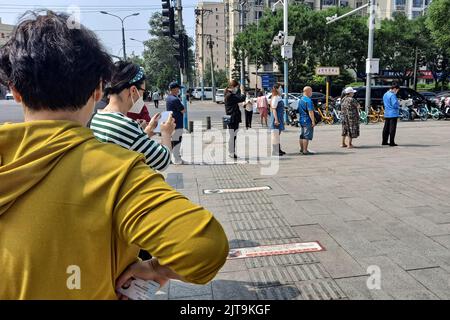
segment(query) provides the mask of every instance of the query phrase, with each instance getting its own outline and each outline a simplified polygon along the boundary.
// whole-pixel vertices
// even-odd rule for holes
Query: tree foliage
[[[169,83],[180,78],[180,71],[178,62],[175,56],[177,52],[175,48],[177,42],[173,39],[163,35],[162,17],[161,13],[157,12],[151,16],[149,23],[150,28],[149,32],[151,39],[146,42],[146,49],[144,53],[144,68],[149,79],[148,82],[153,89],[157,89],[164,90],[168,87]],[[187,71],[188,80],[193,78],[194,52],[189,48],[189,63],[190,67]],[[189,38],[189,45],[191,49],[194,42],[192,38]]]
[[[368,37],[368,21],[367,16],[355,15],[350,16],[331,24],[326,25],[326,17],[336,14],[340,15],[351,10],[331,8],[327,10],[316,11],[302,4],[289,6],[289,35],[296,37],[293,59],[289,61],[289,81],[295,90],[307,83],[320,83],[319,79],[314,77],[316,66],[334,66],[341,67],[341,77],[333,77],[333,84],[344,84],[352,82],[352,75],[345,70],[351,70],[357,74],[364,74],[367,55]],[[390,70],[397,71],[399,80],[406,80],[411,78],[414,67],[416,47],[418,52],[418,67],[425,66],[433,70],[442,67],[442,52],[449,49],[450,30],[448,16],[450,0],[434,0],[428,18],[422,17],[412,20],[407,19],[406,15],[397,15],[392,19],[382,21],[380,27],[375,32],[374,57],[380,58],[380,68]],[[281,9],[274,14],[267,10],[258,25],[254,24],[247,26],[245,30],[237,36],[233,50],[234,57],[238,61],[242,58],[247,58],[252,62],[257,61],[258,66],[276,61],[281,71],[283,62],[280,47],[271,45],[273,37],[283,28],[283,13]],[[439,40],[435,39],[434,33],[438,34]],[[431,27],[437,21],[439,26]],[[435,20],[432,24],[429,20]]]

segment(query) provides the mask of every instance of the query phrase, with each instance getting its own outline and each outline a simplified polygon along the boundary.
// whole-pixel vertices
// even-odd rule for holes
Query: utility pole
[[[246,0],[241,0],[239,4],[240,4],[239,14],[240,16],[240,32],[241,34],[244,30],[245,20],[245,12],[244,7],[247,2]],[[245,88],[245,64],[244,53],[242,49],[241,53],[241,57],[240,76],[240,81],[241,85]]]
[[[114,14],[104,11],[100,11],[101,14],[108,15],[112,16],[119,19],[121,21],[122,29],[122,40],[123,60],[126,61],[127,59],[126,49],[125,30],[124,23],[127,18],[135,16],[137,16],[141,13],[135,13],[127,16],[123,18]]]
[[[211,64],[210,62],[211,70],[211,80],[212,88],[213,102],[216,102],[216,87],[215,83],[214,66],[214,55],[213,51],[214,47],[214,43],[212,39],[212,35],[209,35],[208,45],[210,50],[210,56]]]
[[[368,55],[367,59],[369,62],[372,61],[373,57],[374,35],[376,15],[376,0],[370,0],[370,6],[369,27],[368,50]],[[371,105],[371,91],[372,77],[370,68],[366,65],[366,84],[365,111],[367,116],[366,120],[366,124],[368,124],[368,119],[369,109]]]
[[[188,48],[184,48],[185,41],[184,41],[187,36],[184,32],[184,28],[182,14],[182,0],[177,0],[177,9],[178,23],[179,35],[180,51],[182,50],[185,52],[180,52],[180,82],[182,99],[182,103],[185,107],[184,120],[184,128],[187,129],[188,127],[188,104],[186,95],[186,91],[185,82],[187,70],[186,70],[188,66],[184,62],[188,60],[185,56],[188,52]]]
[[[418,59],[418,49],[416,45],[415,52],[415,56],[414,73],[414,90],[417,91],[417,77],[418,69],[417,71]]]
[[[196,9],[195,12],[196,16],[200,16],[201,18],[201,36],[200,34],[201,42],[201,64],[202,68],[201,77],[200,83],[201,81],[201,99],[203,102],[205,96],[204,89],[204,75],[205,71],[204,50],[204,16],[207,14],[212,13],[212,10],[208,9]]]
[[[284,61],[284,81],[285,85],[284,96],[284,103],[287,108],[288,106],[288,92],[289,70],[289,61],[285,56]],[[288,43],[288,16],[289,2],[288,0],[284,0],[284,12],[283,10],[284,18],[284,44],[285,48],[287,47]],[[286,111],[284,114],[285,121],[287,124],[288,117]]]

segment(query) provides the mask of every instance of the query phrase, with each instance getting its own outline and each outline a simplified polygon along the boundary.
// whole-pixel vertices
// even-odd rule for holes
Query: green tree
[[[433,0],[428,8],[427,12],[426,27],[430,30],[431,34],[437,45],[441,48],[445,50],[447,55],[450,55],[450,21],[449,17],[450,9],[450,0]]]
[[[450,73],[450,65],[449,61],[450,53],[450,21],[449,17],[450,7],[450,0],[433,0],[428,9],[427,16],[425,24],[437,48],[436,50],[438,55],[435,59],[432,67],[434,71],[442,74],[441,80],[442,88],[443,91],[447,86],[448,80],[448,76]],[[438,87],[438,80],[436,83],[436,90]]]
[[[228,83],[228,79],[226,71],[222,69],[218,69],[220,70],[215,70],[214,74],[215,78],[215,82],[216,88],[220,89],[223,88],[227,87]],[[205,86],[212,86],[211,72],[211,68],[209,67],[205,70],[204,82],[205,80]],[[206,61],[206,66],[211,66],[210,65],[210,60]]]
[[[352,16],[334,24],[326,25],[326,17],[336,13],[335,8],[324,11],[314,11],[304,5],[291,5],[289,9],[290,35],[295,36],[294,57],[289,63],[290,72],[289,79],[292,90],[299,90],[302,86],[312,83],[316,66],[337,66],[343,69],[352,69],[360,72],[365,66],[365,48],[367,48],[367,32],[366,19],[358,16]],[[279,46],[271,46],[273,37],[283,28],[283,14],[281,10],[274,14],[267,10],[258,25],[250,25],[237,37],[233,51],[235,57],[238,61],[243,56],[252,62],[257,61],[258,66],[275,61],[282,70],[283,62]],[[335,83],[339,83],[339,79],[343,81],[349,79],[349,74],[344,71],[342,77],[334,79]]]
[[[151,39],[145,42],[146,48],[144,55],[144,67],[149,80],[149,84],[155,89],[165,90],[171,81],[180,80],[180,73],[179,64],[175,56],[178,51],[174,48],[177,44],[175,40],[163,35],[162,17],[161,13],[157,12],[151,16],[149,23],[150,28],[149,32]],[[189,38],[189,67],[187,70],[187,80],[193,80],[194,53],[191,49],[194,42],[192,38]]]

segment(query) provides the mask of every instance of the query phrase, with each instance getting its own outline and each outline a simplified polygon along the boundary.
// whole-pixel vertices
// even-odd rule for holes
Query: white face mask
[[[132,102],[133,100],[133,105],[131,109],[129,111],[130,113],[139,114],[141,113],[143,108],[145,105],[145,103],[142,96],[141,96],[138,91],[139,98],[135,103],[132,96],[131,95]]]

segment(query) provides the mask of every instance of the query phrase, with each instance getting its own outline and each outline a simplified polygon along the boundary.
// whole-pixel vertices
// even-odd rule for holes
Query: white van
[[[204,99],[208,100],[212,100],[213,98],[213,91],[212,87],[204,87]],[[194,99],[200,100],[201,99],[202,89],[201,87],[196,87],[193,92],[193,95]]]

